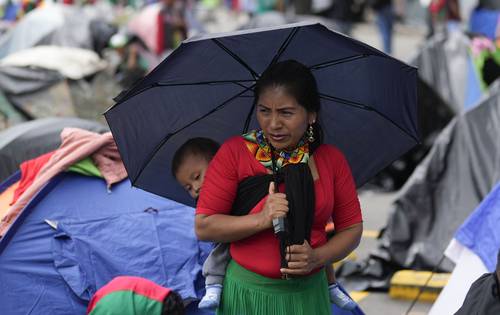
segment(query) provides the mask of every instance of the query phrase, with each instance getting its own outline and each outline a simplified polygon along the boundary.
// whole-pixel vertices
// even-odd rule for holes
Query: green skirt
[[[314,314],[316,315],[331,314],[331,308],[329,300],[326,273],[322,270],[310,276],[286,280],[269,278],[260,275],[252,272],[242,267],[233,260],[227,266],[220,307],[217,310],[217,315],[296,315],[307,315]]]

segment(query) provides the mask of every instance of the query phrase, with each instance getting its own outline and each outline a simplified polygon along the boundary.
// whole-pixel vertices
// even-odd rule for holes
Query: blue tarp
[[[200,297],[203,290],[203,279],[201,275],[201,265],[210,249],[210,245],[196,240],[193,229],[194,210],[190,208],[132,187],[128,180],[113,186],[112,192],[108,194],[104,180],[65,172],[55,178],[45,186],[29,204],[0,243],[0,306],[2,314],[85,314],[88,296],[113,277],[122,274],[131,274],[151,278],[162,285],[169,286],[179,291],[184,298]],[[46,223],[46,219],[57,221],[60,225],[56,231]],[[192,314],[203,314],[192,306]]]
[[[494,272],[497,262],[497,254],[500,248],[500,182],[493,189],[474,211],[457,231],[455,238],[462,244],[478,255],[484,263],[487,268],[490,272]]]
[[[500,10],[477,9],[472,12],[469,23],[470,25],[470,32],[479,34],[483,34],[492,40],[495,40],[496,36],[496,29],[499,22],[500,16]]]

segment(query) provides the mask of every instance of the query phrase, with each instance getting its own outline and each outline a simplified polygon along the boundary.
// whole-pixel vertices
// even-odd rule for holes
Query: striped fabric
[[[89,303],[87,310],[87,314],[94,315],[133,315],[137,314],[150,315],[161,315],[163,307],[163,302],[171,290],[163,287],[149,280],[139,277],[121,276],[115,278],[105,286],[98,290]]]

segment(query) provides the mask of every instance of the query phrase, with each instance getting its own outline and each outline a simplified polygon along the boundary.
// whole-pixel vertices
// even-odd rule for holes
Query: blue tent
[[[142,276],[178,291],[184,299],[194,299],[202,297],[204,283],[201,274],[201,266],[211,248],[209,244],[197,241],[193,231],[194,209],[132,187],[128,179],[113,186],[111,192],[107,191],[105,182],[101,179],[72,173],[63,173],[51,180],[32,200],[0,241],[0,306],[2,314],[48,314],[52,315],[85,314],[88,301],[95,291],[114,277],[122,274]],[[0,193],[20,179],[18,171],[0,186]],[[352,312],[342,310],[332,304],[332,315],[364,314],[358,309]],[[189,305],[187,314],[213,314],[198,309],[195,302]],[[57,230],[46,222],[57,225]]]
[[[469,217],[465,221],[455,234],[455,238],[462,244],[479,256],[490,272],[494,272],[497,264],[497,254],[500,249],[500,183],[498,183]]]
[[[25,208],[23,212],[0,242],[0,302],[2,314],[85,314],[88,298],[101,286],[115,276],[125,274],[145,277],[176,290],[186,299],[198,299],[203,292],[203,279],[201,275],[201,266],[210,248],[209,244],[197,241],[192,227],[194,218],[193,209],[132,187],[127,180],[113,186],[111,192],[107,191],[105,182],[101,179],[64,172],[48,183]],[[20,175],[16,173],[0,187],[0,192],[19,179]],[[204,314],[192,304],[189,314]],[[45,220],[58,224],[57,230],[47,224]]]

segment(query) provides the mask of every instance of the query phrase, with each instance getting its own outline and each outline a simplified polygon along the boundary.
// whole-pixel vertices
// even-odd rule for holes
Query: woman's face
[[[298,103],[296,99],[287,93],[283,87],[271,87],[263,90],[258,100],[256,110],[256,116],[259,124],[265,136],[275,149],[280,150],[286,149],[291,150],[295,148],[307,129],[309,124],[312,124],[316,118],[316,113],[310,113]]]

